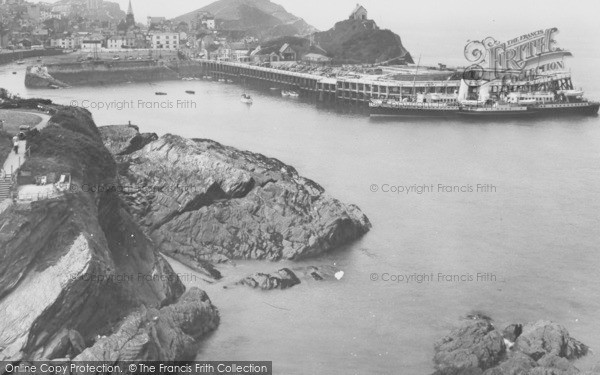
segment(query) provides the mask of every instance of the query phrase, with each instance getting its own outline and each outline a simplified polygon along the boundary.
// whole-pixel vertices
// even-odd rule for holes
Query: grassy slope
[[[42,120],[42,118],[36,114],[19,112],[11,110],[0,110],[0,120],[4,120],[4,128],[6,132],[13,135],[19,133],[19,126],[24,125],[33,127],[39,124]]]

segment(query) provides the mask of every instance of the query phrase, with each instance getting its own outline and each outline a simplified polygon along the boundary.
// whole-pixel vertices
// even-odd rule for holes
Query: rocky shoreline
[[[57,198],[28,203],[16,202],[0,215],[0,350],[0,360],[13,361],[55,360],[94,360],[115,362],[129,360],[183,360],[193,358],[203,336],[218,328],[220,313],[204,292],[195,287],[187,291],[161,252],[217,280],[221,275],[212,264],[237,259],[292,260],[315,256],[357,239],[370,229],[369,221],[356,206],[344,204],[328,196],[319,185],[300,176],[292,167],[261,155],[241,151],[206,140],[190,140],[171,135],[141,134],[135,126],[97,128],[87,110],[57,106],[42,102],[54,110],[49,125],[30,141],[31,155],[22,168],[36,175],[48,173],[71,173],[73,180],[70,192]],[[291,287],[301,281],[291,270],[263,280],[261,275],[252,275],[236,284],[269,289]],[[298,270],[299,276],[326,279],[328,270]]]
[[[554,322],[542,321],[524,324],[511,324],[502,330],[496,328],[491,318],[481,314],[472,314],[463,319],[459,326],[437,342],[434,346],[435,354],[433,359],[436,370],[432,375],[594,375],[600,374],[600,364],[590,371],[581,372],[572,362],[587,355],[590,348],[570,336],[566,328]]]
[[[224,262],[237,259],[276,260],[295,260],[311,257],[332,250],[357,239],[369,231],[371,224],[357,206],[344,204],[326,194],[323,188],[313,181],[300,176],[294,168],[275,159],[225,146],[213,141],[198,139],[191,140],[168,134],[157,139],[155,135],[141,134],[134,128],[126,126],[117,131],[116,127],[100,128],[104,141],[110,148],[119,164],[121,196],[128,205],[132,215],[147,235],[155,242],[162,252],[179,260],[188,259],[193,262]]]

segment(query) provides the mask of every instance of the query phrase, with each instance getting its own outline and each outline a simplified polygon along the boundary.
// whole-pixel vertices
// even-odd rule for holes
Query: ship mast
[[[421,57],[421,53],[419,56],[418,62],[413,79],[413,99],[415,103],[416,101],[416,96],[417,98],[416,89],[416,77],[418,74],[419,69],[420,65]]]

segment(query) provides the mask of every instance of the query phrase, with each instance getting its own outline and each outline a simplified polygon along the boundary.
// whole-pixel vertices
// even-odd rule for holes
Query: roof
[[[289,43],[284,43],[280,49],[279,50],[280,53],[282,53],[287,49],[290,47]]]
[[[306,60],[319,61],[331,61],[332,59],[326,56],[320,54],[314,53],[308,53],[302,58]]]

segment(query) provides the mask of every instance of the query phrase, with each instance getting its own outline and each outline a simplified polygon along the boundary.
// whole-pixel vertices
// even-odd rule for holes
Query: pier
[[[454,94],[460,87],[460,81],[402,81],[386,79],[379,75],[365,76],[329,77],[313,74],[301,73],[231,62],[202,60],[195,62],[203,74],[215,77],[245,81],[257,81],[267,85],[300,91],[306,96],[313,96],[318,102],[332,102],[352,104],[365,107],[371,99],[386,99],[399,100],[419,94],[437,93]],[[180,75],[189,68],[189,64],[185,69],[180,69]]]

